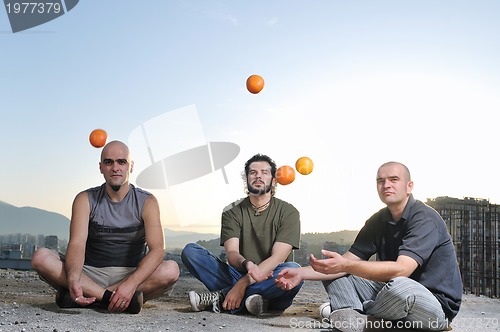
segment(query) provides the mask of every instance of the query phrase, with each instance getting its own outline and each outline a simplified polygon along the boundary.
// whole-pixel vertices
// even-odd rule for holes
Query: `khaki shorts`
[[[133,273],[137,269],[134,267],[95,267],[84,265],[83,268],[83,273],[89,277],[95,282],[101,286],[101,287],[106,288],[119,282],[126,278]]]

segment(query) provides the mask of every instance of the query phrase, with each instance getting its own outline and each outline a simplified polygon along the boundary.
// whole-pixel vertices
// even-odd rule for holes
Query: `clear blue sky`
[[[176,229],[217,231],[222,207],[244,195],[240,173],[246,160],[257,152],[268,154],[280,165],[293,165],[300,156],[309,156],[315,163],[314,172],[278,189],[277,196],[295,205],[301,212],[303,232],[324,232],[360,228],[371,214],[382,207],[375,189],[375,176],[378,165],[390,160],[402,161],[410,168],[415,182],[414,197],[424,200],[438,196],[485,198],[500,205],[498,158],[498,113],[500,109],[500,2],[495,0],[323,1],[165,1],[84,0],[64,16],[24,32],[12,34],[5,9],[0,7],[0,149],[1,153],[0,200],[18,206],[33,206],[70,216],[71,202],[79,191],[103,183],[98,168],[100,150],[89,145],[88,136],[94,128],[104,128],[111,138],[128,142],[130,134],[143,123],[170,111],[194,104],[205,140],[232,142],[241,146],[240,155],[225,168],[230,184],[225,184],[221,171],[166,190],[152,190],[160,200],[163,225]],[[245,79],[252,74],[259,74],[267,81],[264,90],[255,96],[245,89]],[[174,148],[183,144],[187,137],[170,137],[162,143]],[[135,162],[138,170],[149,166]]]

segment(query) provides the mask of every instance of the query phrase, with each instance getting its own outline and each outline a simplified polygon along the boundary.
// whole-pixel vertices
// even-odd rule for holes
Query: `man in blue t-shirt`
[[[365,331],[376,326],[409,326],[413,329],[446,330],[460,308],[462,292],[462,283],[453,243],[442,218],[435,210],[421,202],[414,199],[412,194],[413,184],[408,167],[397,162],[388,162],[379,167],[377,174],[377,188],[380,200],[387,205],[368,219],[349,250],[343,255],[325,250],[321,252],[327,259],[318,259],[311,255],[310,266],[297,269],[284,269],[275,282],[282,288],[287,289],[304,280],[322,280],[330,300],[320,307],[320,313],[324,318],[328,318],[332,326],[342,331]],[[369,259],[376,254],[376,261]],[[405,324],[394,325],[401,322]]]

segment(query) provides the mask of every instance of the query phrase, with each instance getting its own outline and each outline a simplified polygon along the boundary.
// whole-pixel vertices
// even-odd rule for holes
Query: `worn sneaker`
[[[220,304],[222,301],[222,292],[218,291],[210,292],[197,293],[194,291],[189,291],[189,297],[192,311],[200,311],[205,310],[211,306],[214,313],[220,313]]]
[[[56,304],[61,308],[83,308],[75,302],[70,296],[69,290],[68,290],[64,288],[59,288],[57,291],[55,299]]]
[[[344,309],[334,310],[330,315],[330,320],[331,326],[342,332],[363,332],[386,331],[391,328],[392,322],[385,321],[384,319],[360,313],[354,309],[346,308]]]
[[[257,294],[253,294],[248,297],[245,301],[245,306],[248,312],[253,315],[256,316],[260,316],[264,311],[264,301],[261,295]]]
[[[321,304],[318,310],[319,312],[319,316],[322,318],[329,318],[331,313],[331,309],[330,302],[326,302],[322,304]]]
[[[335,310],[330,314],[330,322],[333,327],[342,332],[361,332],[368,331],[367,326],[367,315],[360,313],[353,309],[348,308]]]

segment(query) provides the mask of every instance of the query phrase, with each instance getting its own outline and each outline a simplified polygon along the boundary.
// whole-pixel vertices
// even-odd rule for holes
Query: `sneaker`
[[[344,309],[339,309],[332,312],[329,317],[330,319],[331,326],[338,330],[342,332],[361,332],[368,331],[367,326],[367,315],[360,313],[353,309],[348,308]]]
[[[61,308],[83,308],[75,302],[70,296],[69,290],[68,290],[64,288],[59,288],[57,291],[55,299],[56,304]]]
[[[326,302],[322,304],[321,304],[318,311],[319,311],[319,316],[322,318],[329,318],[331,313],[331,309],[330,302]]]
[[[189,297],[192,311],[198,312],[199,311],[205,310],[211,306],[214,313],[220,313],[220,302],[222,302],[222,294],[220,291],[210,292],[197,293],[194,291],[189,291]]]
[[[349,308],[334,310],[330,315],[330,322],[331,326],[338,330],[342,332],[363,332],[386,331],[391,328],[392,324],[388,324],[384,319],[371,316],[361,313],[353,309]]]
[[[245,306],[248,312],[253,315],[256,316],[260,316],[264,311],[264,301],[261,295],[257,294],[253,294],[248,297],[245,301]]]
[[[143,292],[141,291],[136,291],[133,296],[131,300],[129,305],[125,311],[132,314],[138,314],[141,310],[143,306],[144,301]]]

